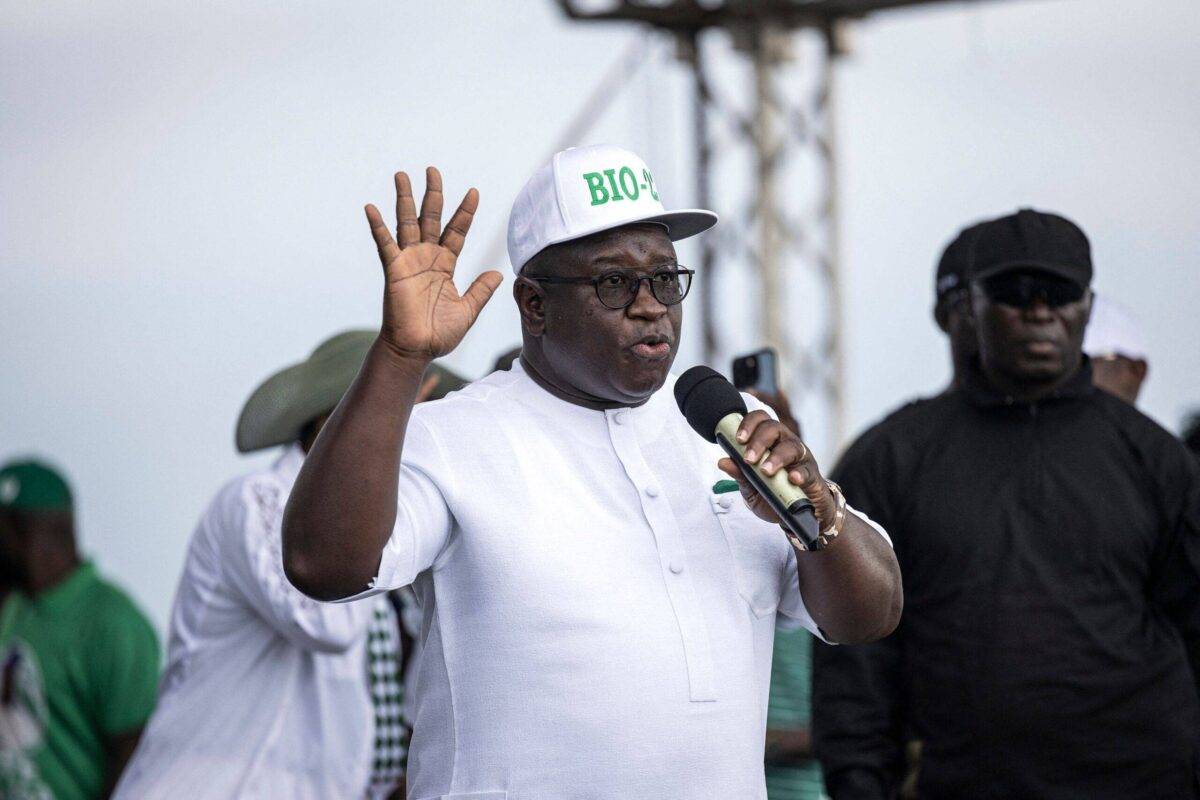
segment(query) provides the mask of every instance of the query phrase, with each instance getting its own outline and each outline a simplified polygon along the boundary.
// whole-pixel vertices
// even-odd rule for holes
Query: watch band
[[[841,532],[844,525],[846,514],[846,501],[843,492],[835,482],[826,480],[826,484],[835,500],[835,510],[833,519],[830,524],[821,530],[813,547],[809,547],[797,536],[785,528],[785,534],[793,546],[802,551],[821,550],[827,547]]]

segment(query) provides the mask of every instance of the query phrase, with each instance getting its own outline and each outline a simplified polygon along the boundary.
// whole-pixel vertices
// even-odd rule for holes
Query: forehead
[[[597,234],[580,242],[579,260],[584,267],[594,271],[617,267],[648,267],[674,261],[676,257],[675,249],[664,227],[654,224],[640,224],[625,226]]]

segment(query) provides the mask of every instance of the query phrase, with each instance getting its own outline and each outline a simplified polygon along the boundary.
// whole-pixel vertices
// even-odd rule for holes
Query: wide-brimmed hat
[[[246,453],[297,441],[307,423],[333,410],[351,385],[377,336],[377,330],[350,330],[338,334],[321,343],[305,361],[287,367],[270,376],[253,392],[242,409],[236,428],[236,445],[239,452]],[[428,399],[438,399],[466,384],[465,380],[439,365],[431,364],[425,375],[437,374],[438,382]]]

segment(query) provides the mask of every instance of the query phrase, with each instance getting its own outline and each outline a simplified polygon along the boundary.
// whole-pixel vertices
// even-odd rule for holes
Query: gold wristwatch
[[[826,485],[835,498],[835,510],[834,517],[830,524],[819,532],[814,547],[810,548],[797,536],[786,528],[784,530],[787,537],[793,546],[802,551],[815,550],[821,550],[825,548],[841,533],[846,517],[846,501],[843,492],[835,482],[826,480]]]

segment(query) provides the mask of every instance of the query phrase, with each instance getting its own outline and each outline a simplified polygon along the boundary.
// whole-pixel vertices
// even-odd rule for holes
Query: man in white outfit
[[[565,150],[537,172],[518,196],[509,221],[509,251],[524,340],[519,362],[438,403],[413,406],[428,363],[457,346],[502,278],[485,271],[461,296],[451,278],[478,200],[472,189],[443,230],[441,178],[431,167],[419,217],[406,174],[398,173],[396,240],[373,205],[366,210],[385,273],[384,323],[360,372],[306,460],[284,514],[284,563],[291,581],[314,597],[344,599],[413,584],[423,612],[416,715],[409,767],[409,795],[413,800],[762,799],[766,697],[776,616],[787,615],[830,641],[866,641],[888,634],[898,621],[902,598],[898,566],[885,534],[847,506],[799,438],[755,405],[737,431],[751,463],[802,488],[813,503],[823,542],[815,552],[797,550],[733,462],[689,428],[671,396],[684,300],[693,272],[677,263],[673,242],[713,225],[711,211],[665,211],[648,168],[634,153],[608,145]],[[727,477],[738,479],[744,501],[720,490]]]
[[[1091,315],[1085,333],[1083,349],[1092,363],[1093,384],[1135,406],[1139,395],[1148,374],[1148,352],[1140,325],[1128,309],[1110,297],[1097,294],[1093,300]]]
[[[346,331],[322,343],[309,358],[268,378],[248,400],[237,426],[237,448],[244,453],[282,445],[283,451],[271,466],[226,483],[205,512],[191,540],[172,612],[168,658],[156,710],[116,791],[116,797],[137,800],[160,798],[288,798],[292,800],[386,797],[402,789],[407,731],[400,721],[401,698],[397,619],[386,598],[336,605],[314,602],[289,585],[282,569],[280,527],[284,507],[302,463],[327,416],[351,382],[376,335],[368,331]],[[421,389],[425,396],[435,390],[439,376],[430,375]]]

